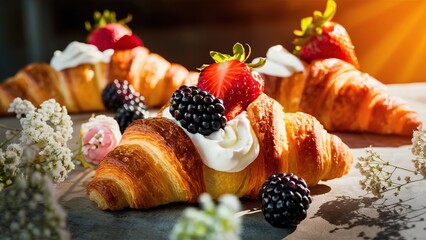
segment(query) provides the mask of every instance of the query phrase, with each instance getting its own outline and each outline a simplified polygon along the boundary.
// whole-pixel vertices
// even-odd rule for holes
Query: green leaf
[[[302,37],[304,34],[304,32],[300,30],[295,30],[294,29],[293,34],[298,37]]]
[[[246,58],[245,56],[245,60],[244,58],[242,62],[246,62],[249,57],[251,54],[251,48],[249,44],[246,44],[248,48],[248,52]]]
[[[224,62],[225,61],[233,59],[231,58],[233,57],[227,54],[223,54],[215,51],[210,51],[210,55],[216,63]]]
[[[84,168],[90,168],[94,169],[94,165],[86,161],[84,157],[83,156],[79,156],[79,157],[75,159],[80,162]]]
[[[233,49],[233,55],[234,53],[233,59],[238,60],[244,62],[245,58],[245,53],[244,46],[240,43],[236,42],[238,43],[234,44]]]
[[[132,21],[132,17],[133,18],[131,14],[130,14],[124,19],[122,19],[118,21],[118,23],[125,26]]]
[[[330,21],[334,16],[336,11],[337,5],[335,1],[333,0],[328,0],[327,3],[326,8],[324,12],[323,17],[325,21]]]
[[[246,65],[250,67],[252,68],[256,68],[260,67],[264,65],[266,61],[266,58],[260,58],[259,57],[258,62],[254,63],[250,63]]]
[[[302,36],[305,31],[306,33],[306,31],[312,23],[313,19],[312,17],[305,17],[307,18],[303,18],[301,21],[301,27],[302,35],[299,36]]]
[[[86,21],[85,22],[85,29],[90,32],[92,30],[92,26],[91,26],[90,22]]]
[[[199,71],[201,71],[210,65],[208,64],[204,64],[200,67],[196,69]]]
[[[313,22],[315,22],[315,23],[322,20],[323,19],[323,15],[322,12],[318,11],[314,11],[313,14]]]
[[[95,20],[99,20],[102,16],[102,15],[99,11],[95,11],[94,14],[94,18]]]
[[[215,62],[216,63],[220,63],[232,60],[237,60],[242,62],[246,62],[249,57],[251,53],[251,48],[249,44],[246,44],[248,48],[247,54],[242,44],[238,42],[234,44],[233,49],[233,55],[226,54],[220,53],[216,51],[210,51],[210,55]],[[201,67],[197,68],[197,70],[201,71],[209,65],[204,63]]]
[[[85,26],[86,30],[90,31],[101,27],[107,24],[113,23],[117,23],[120,24],[129,29],[129,28],[126,24],[132,21],[132,15],[129,14],[125,19],[120,19],[122,20],[117,21],[116,17],[116,13],[114,11],[104,10],[103,13],[99,12],[100,11],[95,11],[93,16],[94,20],[93,26],[90,26],[90,23],[85,23]]]

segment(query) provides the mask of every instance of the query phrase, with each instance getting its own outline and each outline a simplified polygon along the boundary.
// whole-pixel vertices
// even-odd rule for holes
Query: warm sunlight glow
[[[424,23],[426,16],[426,1],[418,1],[414,0],[404,1],[388,0],[390,1],[362,1],[355,3],[351,7],[348,2],[342,1],[337,1],[338,5],[338,21],[346,27],[353,40],[361,67],[362,71],[366,72],[385,83],[397,83],[426,81],[426,77],[423,72],[426,65],[426,29]]]

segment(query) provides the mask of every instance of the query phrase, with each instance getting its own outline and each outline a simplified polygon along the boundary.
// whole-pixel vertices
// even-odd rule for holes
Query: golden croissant
[[[118,210],[125,208],[148,208],[173,202],[195,202],[201,193],[207,192],[216,198],[225,193],[231,193],[241,197],[256,198],[261,186],[269,175],[278,172],[291,172],[305,179],[308,185],[312,186],[321,181],[340,177],[347,173],[353,160],[353,156],[350,150],[337,136],[327,133],[319,122],[309,114],[301,113],[284,113],[281,105],[263,93],[247,107],[248,118],[259,142],[260,152],[256,159],[242,171],[233,173],[217,171],[204,165],[196,148],[182,128],[169,119],[161,117],[138,120],[132,123],[125,131],[119,145],[106,156],[98,166],[94,177],[87,187],[87,192],[90,198],[102,209]]]
[[[112,56],[110,63],[81,64],[77,66],[57,71],[47,63],[32,63],[19,70],[16,74],[0,84],[0,115],[7,114],[8,107],[15,97],[19,97],[29,100],[36,106],[40,105],[43,101],[53,98],[62,105],[66,106],[69,112],[92,112],[105,110],[101,96],[103,88],[109,83],[116,79],[121,80],[128,80],[140,94],[144,96],[148,107],[159,107],[165,104],[175,89],[184,84],[190,85],[198,78],[198,73],[189,71],[181,65],[169,62],[159,55],[151,52],[146,47],[136,47],[128,50],[116,50]]]
[[[328,131],[343,131],[366,132],[385,134],[393,134],[411,136],[413,131],[421,124],[417,112],[412,109],[401,99],[389,94],[385,85],[366,73],[360,71],[350,64],[338,59],[332,58],[312,61],[305,69],[305,73],[296,73],[288,78],[283,78],[262,74],[265,84],[265,92],[282,104],[287,112],[294,112],[299,111],[311,114],[319,120]]]

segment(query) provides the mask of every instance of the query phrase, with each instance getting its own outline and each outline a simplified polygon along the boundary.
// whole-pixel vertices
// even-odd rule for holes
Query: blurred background
[[[0,0],[0,81],[15,74],[19,69],[32,62],[49,62],[55,50],[62,50],[73,40],[85,42],[88,34],[84,26],[85,21],[92,22],[94,10],[102,11],[108,9],[116,12],[118,20],[124,18],[129,14],[133,14],[133,20],[129,25],[151,51],[158,53],[171,62],[179,63],[192,70],[211,61],[208,52],[212,50],[228,53],[232,51],[232,46],[235,42],[248,43],[252,48],[252,57],[264,56],[268,48],[276,44],[280,44],[292,51],[293,30],[299,28],[301,18],[311,16],[314,10],[324,11],[326,0],[221,0],[210,1],[190,0],[22,0]],[[333,20],[342,24],[350,34],[361,65],[361,70],[368,73],[384,83],[401,83],[426,81],[423,71],[426,66],[426,28],[424,22],[426,18],[426,0],[337,0],[337,12]]]

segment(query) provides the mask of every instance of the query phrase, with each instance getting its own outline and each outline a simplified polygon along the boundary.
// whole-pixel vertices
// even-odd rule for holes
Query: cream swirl
[[[273,76],[282,77],[288,77],[292,75],[297,72],[304,72],[304,67],[301,61],[294,55],[286,50],[282,45],[276,45],[269,48],[266,55],[266,60],[265,64],[261,67],[256,69],[257,72]],[[253,62],[257,62],[257,59],[254,59]]]
[[[75,67],[81,64],[93,64],[101,62],[108,63],[110,62],[110,59],[115,50],[109,49],[102,52],[98,50],[96,46],[89,44],[73,41],[62,51],[56,50],[52,58],[50,64],[55,70],[60,71],[68,68]]]
[[[194,134],[190,133],[185,129],[184,130],[198,150],[199,153],[204,164],[215,170],[225,172],[238,172],[244,169],[255,160],[258,155],[260,150],[258,140],[252,128],[246,112],[244,111],[228,122],[225,128],[206,136],[198,133]],[[180,126],[179,122],[171,115],[168,108],[163,111],[163,116],[170,119]]]

